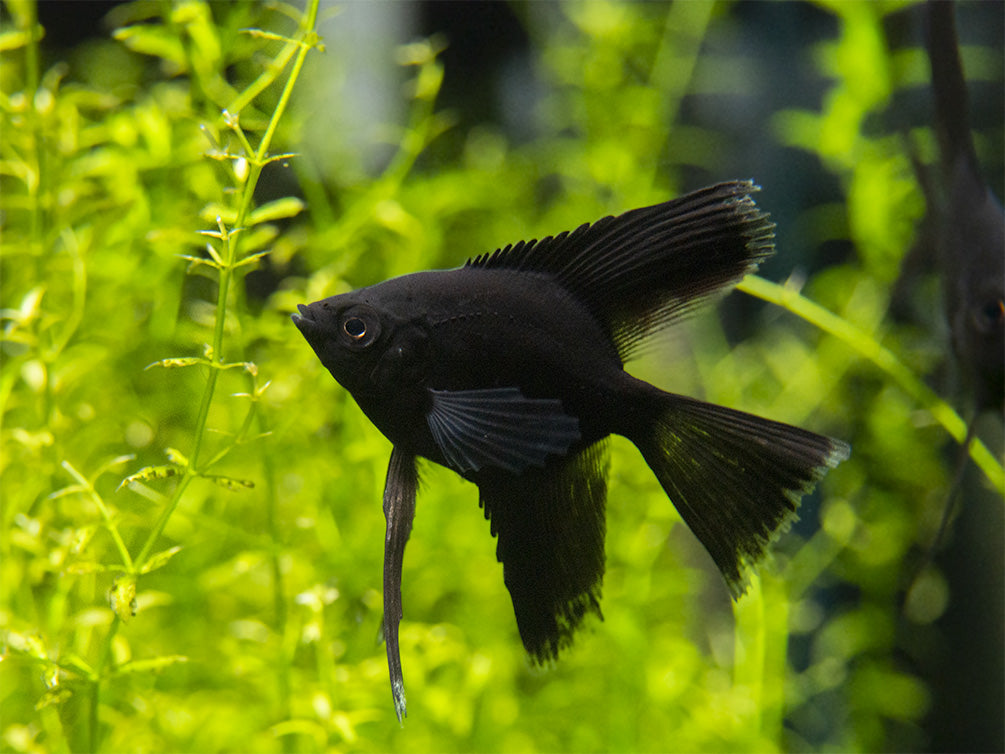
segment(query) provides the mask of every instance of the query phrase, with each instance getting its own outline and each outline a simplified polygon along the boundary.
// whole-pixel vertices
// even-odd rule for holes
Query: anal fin
[[[480,489],[480,498],[494,536],[498,537],[497,558],[503,563],[505,583],[511,595],[520,635],[527,651],[537,663],[554,659],[571,641],[574,632],[587,614],[601,615],[599,601],[604,570],[605,509],[608,457],[606,440],[566,456],[550,458],[543,468],[534,467],[519,476],[490,469],[473,476]]]

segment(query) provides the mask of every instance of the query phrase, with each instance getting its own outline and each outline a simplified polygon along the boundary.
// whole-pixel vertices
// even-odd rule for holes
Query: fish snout
[[[319,324],[312,315],[310,305],[298,304],[297,306],[298,312],[292,313],[291,318],[294,323],[303,334],[318,330]]]

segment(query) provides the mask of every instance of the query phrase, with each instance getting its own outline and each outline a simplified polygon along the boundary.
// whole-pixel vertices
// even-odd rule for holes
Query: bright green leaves
[[[226,362],[223,358],[225,328],[230,305],[229,290],[237,277],[255,266],[269,252],[260,248],[275,237],[274,221],[289,219],[303,211],[304,203],[295,197],[283,197],[254,209],[252,196],[263,168],[270,163],[293,158],[291,154],[269,155],[268,148],[305,54],[321,42],[312,29],[317,10],[315,3],[301,20],[299,40],[261,32],[253,34],[256,38],[287,41],[287,45],[280,55],[284,64],[290,61],[293,70],[257,148],[252,146],[240,122],[240,110],[223,109],[222,122],[237,141],[238,151],[220,147],[205,126],[202,132],[211,138],[212,148],[205,156],[231,164],[235,186],[222,194],[232,200],[227,204],[211,203],[203,209],[202,216],[214,222],[216,229],[197,232],[211,240],[205,245],[206,256],[179,255],[191,264],[189,269],[208,268],[216,276],[218,291],[212,343],[206,346],[204,357],[174,357],[162,359],[150,365],[172,369],[200,365],[209,367],[191,461],[171,466],[149,466],[130,476],[122,483],[146,482],[181,474],[187,479],[192,476],[203,477],[230,491],[253,488],[254,482],[206,471],[229,453],[236,444],[245,440],[258,399],[264,390],[255,383],[259,368],[251,362]],[[251,390],[241,395],[252,398],[242,429],[206,463],[200,463],[207,417],[213,398],[218,372],[242,368],[251,378]],[[207,29],[214,29],[207,19],[208,7],[197,3],[181,3],[173,7],[171,23],[183,23],[196,42],[195,55],[217,64],[216,48],[207,41]],[[185,485],[184,481],[167,507],[169,515]],[[259,78],[249,89],[255,89],[263,79]],[[298,54],[291,58],[284,51],[294,51]],[[235,92],[231,100],[242,100]],[[274,67],[271,75],[279,75]]]
[[[868,113],[884,105],[892,94],[893,88],[889,67],[889,57],[882,25],[883,16],[892,8],[881,3],[835,2],[828,7],[841,18],[842,34],[838,41],[821,45],[817,54],[817,62],[824,73],[834,78],[838,84],[831,91],[820,125],[817,142],[821,154],[828,158],[846,160],[852,157],[860,144],[863,122]]]
[[[4,29],[0,34],[0,52],[7,52],[19,49],[24,47],[33,41],[33,34],[30,29],[20,28]]]
[[[157,367],[172,369],[200,365],[215,369],[225,370],[230,369],[243,369],[252,376],[257,376],[258,372],[257,366],[250,362],[217,363],[207,356],[212,353],[210,346],[206,346],[207,357],[178,357],[162,359],[147,366],[146,369]]]
[[[578,194],[589,185],[598,194],[618,197],[617,206],[642,206],[663,199],[666,185],[673,187],[683,166],[713,163],[720,151],[714,133],[682,123],[678,115],[685,96],[697,86],[699,52],[716,9],[713,3],[635,4],[603,1],[563,5],[563,18],[542,54],[543,74],[554,84],[554,92],[541,110],[552,133],[571,135],[571,144],[560,138],[541,152],[543,161],[562,154],[566,148],[583,152],[576,160],[556,159],[554,167],[563,179],[563,194]],[[708,67],[719,62],[713,52],[702,59]]]
[[[240,491],[254,488],[254,482],[246,479],[235,478],[230,476],[191,470],[188,459],[176,449],[167,448],[165,452],[170,463],[166,465],[154,465],[145,467],[124,478],[117,489],[133,485],[166,479],[184,474],[191,474],[210,481],[229,491]],[[154,556],[143,565],[139,572],[144,573],[154,569],[151,564],[156,556]],[[173,548],[169,551],[173,554],[180,548]],[[155,567],[160,567],[165,560]]]
[[[224,106],[237,95],[221,73],[225,62],[219,30],[216,26],[209,5],[197,0],[183,0],[171,4],[165,16],[159,17],[159,9],[143,3],[133,3],[120,13],[121,20],[128,24],[115,30],[112,36],[130,50],[156,59],[169,77],[188,73],[192,74],[203,93],[219,106]]]
[[[247,227],[234,227],[238,217],[238,209],[213,203],[206,206],[200,215],[203,219],[217,224],[219,231],[199,231],[203,235],[225,242],[238,233],[243,233],[242,246],[245,252],[238,261],[228,264],[211,242],[205,246],[207,256],[179,255],[193,266],[204,265],[220,271],[227,267],[232,270],[239,270],[244,267],[254,268],[270,251],[249,251],[261,248],[275,239],[278,231],[272,223],[277,220],[289,219],[299,214],[305,207],[304,201],[296,197],[285,197],[265,204],[253,210],[246,219]],[[277,157],[270,157],[269,161],[289,158],[293,155],[282,155]],[[246,164],[239,162],[234,165]]]
[[[119,486],[120,489],[133,483],[140,482],[146,482],[170,478],[176,476],[181,472],[183,467],[176,465],[158,465],[145,467],[123,479]]]
[[[305,208],[304,201],[296,197],[284,197],[260,206],[251,212],[248,219],[249,227],[262,223],[271,222],[275,220],[293,218]],[[283,155],[284,159],[289,156]]]
[[[176,73],[184,72],[186,65],[186,57],[183,43],[172,30],[164,26],[147,24],[138,24],[117,29],[112,36],[132,50],[163,60],[171,65],[171,70]]]
[[[35,340],[31,333],[32,325],[40,316],[41,310],[40,306],[45,290],[44,286],[37,286],[24,295],[19,305],[15,308],[0,310],[0,319],[3,323],[3,336],[6,341],[27,345],[33,344]]]
[[[149,691],[151,673],[169,673],[187,657],[156,649],[159,626],[184,626],[186,589],[160,591],[159,584],[197,568],[201,519],[223,520],[220,507],[260,492],[262,443],[271,435],[262,408],[270,382],[260,378],[243,287],[244,275],[260,266],[283,223],[297,217],[306,205],[297,198],[282,196],[256,207],[254,194],[264,167],[286,165],[294,155],[271,146],[305,55],[322,44],[314,29],[318,2],[309,2],[307,14],[286,5],[274,11],[252,3],[213,5],[198,1],[119,4],[107,20],[119,29],[72,58],[43,71],[39,29],[33,2],[4,2],[0,104],[0,190],[4,227],[0,239],[0,417],[0,470],[3,486],[0,546],[3,624],[0,704],[26,725],[3,724],[4,749],[100,751],[144,747],[142,742],[117,740],[108,717],[142,687]]]
[[[889,69],[889,59],[882,25],[883,17],[891,8],[884,3],[854,2],[823,3],[839,17],[843,34],[835,41],[822,44],[817,48],[815,58],[822,72],[835,80],[823,112],[787,111],[778,114],[776,122],[783,137],[792,144],[819,152],[824,158],[846,164],[855,159],[862,144],[862,124],[868,113],[884,105],[892,93],[893,86]]]
[[[86,478],[67,461],[62,461],[62,467],[75,480],[76,484],[57,491],[50,495],[51,500],[67,494],[80,494],[93,503],[100,513],[101,517],[113,540],[121,561],[122,568],[128,572],[134,570],[134,562],[119,530],[117,520],[112,510],[106,503],[95,487],[95,480],[104,472],[121,463],[131,460],[131,456],[123,456],[110,462],[103,467],[91,478]]]

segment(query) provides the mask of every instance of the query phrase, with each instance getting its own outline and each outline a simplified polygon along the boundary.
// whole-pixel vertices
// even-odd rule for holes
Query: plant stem
[[[135,560],[134,572],[140,572],[152,553],[152,549],[162,533],[168,521],[181,499],[189,483],[195,475],[190,471],[191,467],[187,467],[173,493],[168,503],[165,507],[147,538],[142,549]]]
[[[265,478],[266,526],[271,541],[269,562],[272,575],[274,620],[274,628],[278,641],[276,663],[276,675],[278,702],[276,717],[278,721],[288,720],[291,715],[291,682],[290,673],[292,657],[287,644],[288,616],[286,591],[282,568],[280,531],[274,467],[267,443],[261,443],[259,447],[263,473]],[[295,736],[282,736],[284,752],[295,751]],[[268,425],[262,412],[257,412],[258,423],[261,434],[268,434]]]
[[[102,678],[112,652],[112,644],[121,624],[121,620],[118,615],[114,614],[112,622],[101,649],[98,661],[95,666],[92,678],[92,685],[88,716],[89,720],[88,732],[89,744],[89,752],[98,752],[99,713]]]
[[[109,510],[91,482],[78,472],[69,462],[64,460],[61,465],[84,489],[88,495],[98,508],[108,529],[125,568],[128,573],[134,573],[134,566],[133,561]]]
[[[200,473],[200,459],[210,411],[221,366],[225,364],[223,349],[228,299],[235,268],[239,258],[239,232],[243,227],[253,202],[254,191],[267,159],[268,150],[280,119],[287,105],[307,54],[314,44],[301,39],[299,51],[281,96],[258,148],[250,159],[250,171],[245,181],[234,229],[221,228],[221,239],[223,243],[223,263],[220,267],[214,330],[210,358],[212,362],[202,396],[196,421],[193,448],[189,461],[173,494],[147,539],[136,561],[136,568],[140,570],[151,554],[152,550],[191,480]],[[319,0],[311,0],[300,28],[303,38],[313,35],[317,16]]]
[[[28,111],[30,118],[33,147],[30,153],[34,160],[35,179],[33,184],[29,181],[28,188],[32,191],[29,236],[34,247],[33,251],[36,267],[36,276],[38,280],[44,280],[43,269],[42,239],[43,217],[42,199],[45,182],[43,174],[45,157],[43,145],[44,137],[39,115],[36,109],[36,102],[40,79],[39,53],[38,49],[39,33],[36,0],[31,0],[24,5],[25,15],[22,20],[30,36],[25,48],[25,93],[28,103]]]

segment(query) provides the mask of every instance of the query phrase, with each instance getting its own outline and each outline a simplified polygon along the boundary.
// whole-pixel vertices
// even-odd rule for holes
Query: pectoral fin
[[[543,467],[549,456],[566,454],[571,446],[580,439],[578,419],[565,413],[561,401],[554,399],[528,399],[516,387],[462,391],[431,391],[432,405],[426,419],[436,443],[450,466],[461,472],[477,471],[483,468],[495,468],[521,475],[528,467]]]

